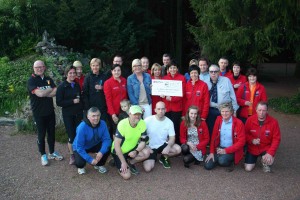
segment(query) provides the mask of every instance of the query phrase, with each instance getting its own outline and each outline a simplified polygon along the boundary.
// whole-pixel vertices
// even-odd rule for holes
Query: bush
[[[273,98],[269,100],[269,105],[275,110],[280,111],[285,113],[294,114],[300,114],[300,93],[297,94],[291,97],[285,97]]]

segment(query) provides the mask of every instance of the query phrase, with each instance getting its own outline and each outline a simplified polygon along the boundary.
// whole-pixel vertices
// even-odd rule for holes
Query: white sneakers
[[[85,168],[78,168],[78,174],[80,174],[81,175],[86,173],[86,172]]]
[[[99,173],[103,174],[107,172],[107,169],[103,166],[94,166],[94,170],[95,169],[99,171]]]
[[[41,164],[44,166],[48,165],[49,161],[48,163],[48,158],[46,154],[43,154],[41,157]]]
[[[95,169],[99,171],[99,173],[103,174],[107,172],[107,169],[103,166],[94,166],[94,170]],[[78,174],[80,174],[81,175],[86,173],[86,172],[85,168],[78,168]]]

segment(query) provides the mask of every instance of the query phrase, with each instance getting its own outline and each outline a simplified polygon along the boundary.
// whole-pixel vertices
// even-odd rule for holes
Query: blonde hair
[[[154,70],[157,69],[161,70],[162,68],[162,66],[160,64],[156,63],[154,63],[151,68],[151,75],[154,76]],[[161,77],[161,74],[160,75]]]
[[[102,67],[101,62],[102,61],[98,58],[93,58],[92,60],[91,58],[90,65],[94,63],[98,63],[100,68]]]
[[[232,112],[234,112],[233,106],[231,102],[226,102],[228,103],[224,103],[220,104],[218,108],[221,113],[221,111],[222,109],[227,108],[231,111],[230,112],[234,113]]]
[[[197,65],[198,67],[198,60],[194,59],[192,59],[191,61],[190,59],[189,66],[193,65]]]

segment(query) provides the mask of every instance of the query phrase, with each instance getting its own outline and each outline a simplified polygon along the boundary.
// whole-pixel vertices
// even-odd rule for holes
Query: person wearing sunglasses
[[[236,111],[238,110],[239,106],[238,106],[236,98],[233,87],[230,81],[227,77],[221,76],[220,75],[220,67],[214,64],[209,67],[209,71],[210,79],[205,81],[208,87],[208,88],[210,95],[210,105],[209,112],[206,123],[208,124],[210,135],[212,134],[214,124],[217,117],[218,116],[220,116],[220,112],[218,108],[222,103],[232,103],[234,111],[232,115],[236,116]]]

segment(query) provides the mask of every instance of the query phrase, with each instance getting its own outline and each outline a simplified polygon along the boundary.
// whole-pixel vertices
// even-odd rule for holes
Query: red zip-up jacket
[[[76,77],[75,79],[75,83],[76,81],[80,86],[81,91],[83,91],[83,87],[85,76],[83,75],[81,75],[80,78]]]
[[[249,82],[246,82],[244,85],[240,86],[236,94],[237,102],[240,107],[240,114],[239,112],[240,117],[247,118],[248,118],[248,106],[246,105],[245,104],[246,101],[250,101],[251,97],[250,98],[251,93],[250,89]],[[252,115],[256,114],[256,108],[257,104],[261,101],[267,101],[267,95],[264,86],[257,82],[256,81],[256,86],[254,94],[253,104],[252,107],[253,108]]]
[[[168,101],[164,98],[163,100],[166,106],[166,112],[180,112],[184,109],[183,104],[183,102],[185,91],[186,80],[184,76],[178,73],[175,74],[173,78],[169,72],[163,79],[166,80],[170,80],[181,81],[182,83],[182,87],[183,97],[177,97],[173,96],[171,97],[171,101]]]
[[[245,126],[246,140],[246,142],[248,146],[248,150],[251,154],[255,155],[259,155],[265,152],[273,156],[275,156],[275,154],[279,146],[281,139],[281,135],[279,125],[277,120],[272,117],[268,115],[267,115],[263,125],[261,126],[259,125],[257,113],[247,119]],[[252,143],[253,139],[258,139],[256,138],[260,138],[260,143],[259,145],[255,145]]]
[[[124,99],[128,99],[127,92],[126,79],[120,76],[121,82],[118,81],[111,77],[104,83],[104,91],[108,112],[111,115],[116,114],[117,116],[120,112],[120,102]]]
[[[197,131],[198,135],[199,143],[197,146],[197,150],[201,150],[203,156],[204,155],[206,154],[206,147],[209,142],[209,134],[208,127],[205,121],[202,121],[199,127],[197,127]],[[187,142],[187,136],[188,126],[187,128],[184,121],[182,121],[180,125],[180,143],[182,144],[186,144]]]
[[[210,102],[210,95],[208,89],[208,87],[206,83],[200,80],[196,81],[194,86],[193,84],[192,86],[192,80],[189,80],[186,85],[184,103],[184,110],[182,114],[184,116],[189,107],[189,106],[194,105],[198,107],[199,109],[200,114],[200,118],[202,118],[206,119],[208,115]]]
[[[225,75],[222,75],[222,73],[220,70],[219,76],[223,76],[229,78],[229,76],[231,76],[233,74],[231,70],[229,69],[228,71],[227,69]]]
[[[229,154],[234,153],[234,164],[238,164],[243,157],[243,148],[245,144],[246,141],[245,130],[243,122],[237,118],[233,116],[232,117],[232,137],[233,145],[224,149],[228,155]],[[221,127],[223,120],[221,116],[218,116],[215,122],[210,144],[210,153],[216,153],[216,148],[219,147],[220,141],[220,135]]]
[[[247,80],[246,76],[245,76],[241,74],[239,75],[237,79],[234,79],[234,75],[233,73],[231,74],[228,76],[227,76],[230,80],[234,89],[235,93],[236,94],[237,94],[238,88],[234,88],[235,83],[236,84],[240,84],[240,87],[239,88],[243,86],[243,84],[247,82]]]

